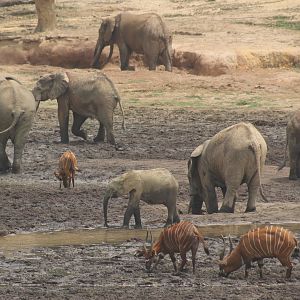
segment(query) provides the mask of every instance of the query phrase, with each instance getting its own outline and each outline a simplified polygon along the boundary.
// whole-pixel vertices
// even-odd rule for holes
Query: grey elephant
[[[235,203],[237,199],[237,190],[241,184],[246,183],[248,187],[248,200],[246,212],[251,212],[256,210],[256,198],[258,189],[266,202],[267,200],[263,193],[261,185],[261,173],[265,162],[267,151],[267,146],[265,140],[256,128],[252,124],[242,122],[225,129],[216,134],[212,139],[206,141],[195,149],[191,155],[188,164],[188,175],[190,186],[190,196],[191,194],[190,207],[193,214],[201,214],[201,209],[204,201],[208,213],[213,213],[218,212],[218,206],[215,188],[220,187],[225,198],[219,212],[234,212]]]
[[[33,95],[37,101],[41,101],[57,99],[58,105],[58,117],[60,129],[61,143],[69,143],[68,125],[69,123],[69,110],[73,111],[73,118],[72,133],[76,136],[82,137],[83,139],[87,138],[86,132],[80,128],[87,118],[94,118],[98,120],[99,124],[98,135],[94,138],[94,142],[102,142],[105,138],[105,130],[107,135],[107,141],[115,146],[115,140],[113,132],[113,113],[115,108],[119,103],[123,118],[123,129],[124,127],[124,114],[120,97],[112,81],[105,74],[98,74],[85,76],[78,74],[72,74],[68,72],[66,73],[58,73],[43,76],[37,81],[33,90]]]
[[[119,49],[121,65],[121,70],[134,70],[134,66],[129,66],[129,59],[132,52],[140,54],[144,54],[149,66],[149,70],[155,70],[159,59],[160,58],[165,67],[166,71],[172,71],[172,61],[171,57],[172,43],[172,37],[165,24],[159,15],[153,13],[149,13],[137,15],[126,13],[122,13],[113,18],[108,18],[103,20],[99,29],[99,34],[97,43],[95,48],[92,66],[96,68],[101,68],[108,63],[112,55],[114,44],[117,44]],[[100,66],[99,59],[104,47],[110,45],[110,50],[109,55],[105,62]]]
[[[281,170],[286,164],[288,157],[289,157],[290,168],[289,179],[292,180],[297,180],[300,176],[300,110],[296,111],[289,116],[287,125],[286,130],[286,143],[284,159],[283,163],[279,166],[278,170]],[[288,151],[288,156],[287,154]]]
[[[18,80],[11,76],[0,76],[0,172],[6,172],[12,167],[5,151],[8,139],[10,139],[14,146],[14,154],[12,168],[12,173],[19,173],[21,170],[21,163],[23,150],[30,130],[32,125],[35,113],[35,100],[31,92],[21,84]]]
[[[177,203],[178,183],[172,174],[167,170],[163,168],[156,168],[158,169],[140,170],[133,170],[125,173],[111,181],[108,185],[105,194],[103,203],[104,221],[105,219],[104,226],[108,227],[107,214],[108,201],[112,198],[116,198],[123,195],[129,194],[129,202],[124,217],[123,227],[129,227],[129,222],[132,215],[134,215],[135,221],[135,228],[141,228],[141,221],[139,204],[141,200],[149,204],[164,204],[168,210],[168,216],[166,225],[171,225],[172,223],[176,223],[180,221],[177,211],[176,204]]]

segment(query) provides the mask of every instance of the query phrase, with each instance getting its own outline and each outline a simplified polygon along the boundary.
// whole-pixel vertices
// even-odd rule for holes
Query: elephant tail
[[[254,152],[256,163],[257,170],[259,181],[259,188],[260,194],[264,202],[268,202],[268,200],[264,193],[261,183],[261,163],[260,159],[261,155],[260,153],[259,144],[257,143],[252,143],[250,146],[251,150]]]
[[[6,129],[2,131],[0,131],[0,134],[6,133],[7,132],[13,128],[17,123],[20,117],[24,112],[25,111],[19,111],[17,112],[12,112],[13,120],[11,125]]]
[[[125,130],[126,129],[125,124],[125,120],[123,107],[121,102],[120,97],[118,101],[119,105],[120,109],[121,109],[123,121],[122,122],[122,129]]]
[[[288,135],[286,135],[286,143],[285,148],[284,159],[280,166],[278,166],[278,171],[279,171],[284,167],[285,167],[287,160],[287,155],[288,139]]]

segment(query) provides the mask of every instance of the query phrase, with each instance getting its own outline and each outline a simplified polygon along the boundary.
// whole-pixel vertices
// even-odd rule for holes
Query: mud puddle
[[[106,229],[100,228],[94,229],[70,230],[64,231],[27,233],[5,236],[0,238],[0,250],[7,252],[18,250],[30,249],[38,247],[78,246],[81,245],[90,245],[102,243],[111,244],[115,244],[123,242],[127,240],[144,240],[146,233],[146,229],[139,229],[131,230],[119,228],[110,228]],[[251,229],[265,225],[261,223],[240,223],[238,224],[211,224],[200,226],[198,227],[205,237],[215,237],[223,235],[228,235],[239,236],[247,232]],[[294,232],[300,232],[300,223],[296,222],[288,222],[284,223],[266,223],[269,225],[281,226]],[[162,229],[160,228],[154,228],[156,229],[151,229],[154,239],[157,239]]]

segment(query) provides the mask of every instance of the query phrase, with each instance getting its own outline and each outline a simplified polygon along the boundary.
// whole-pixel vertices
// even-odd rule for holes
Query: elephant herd
[[[35,84],[32,92],[28,90],[13,76],[0,75],[0,172],[7,172],[11,169],[13,173],[19,173],[21,169],[21,159],[26,140],[32,125],[35,113],[40,101],[57,99],[61,142],[68,143],[69,111],[73,113],[72,133],[86,140],[87,134],[81,127],[87,118],[97,119],[99,123],[98,133],[93,140],[97,143],[106,140],[118,149],[113,132],[113,111],[119,105],[123,118],[123,128],[125,129],[123,110],[120,97],[112,81],[105,75],[101,73],[83,76],[77,73],[66,72],[42,76]],[[258,191],[266,201],[261,185],[261,173],[266,159],[267,147],[265,140],[259,132],[252,124],[242,122],[224,129],[195,149],[188,160],[188,176],[190,188],[190,209],[193,214],[201,214],[203,202],[208,213],[218,212],[218,206],[215,188],[220,186],[224,199],[220,212],[233,213],[237,198],[237,190],[241,184],[247,183],[249,193],[246,212],[256,211],[255,203]],[[114,44],[118,46],[120,54],[121,70],[134,70],[134,67],[129,65],[129,59],[132,52],[143,53],[150,70],[155,70],[159,61],[164,64],[166,71],[172,71],[172,37],[162,19],[156,14],[147,14],[137,15],[122,13],[113,18],[109,18],[102,21],[92,63],[95,68],[103,67],[111,58]],[[178,190],[178,183],[171,173],[163,168],[143,171],[134,170],[124,174],[114,180],[109,184],[104,197],[104,209],[105,225],[107,225],[107,203],[110,198],[129,194],[129,203],[124,218],[123,226],[128,226],[130,218],[134,215],[136,226],[141,227],[139,204],[140,199],[150,204],[165,204],[168,209],[167,225],[178,222],[179,218],[176,208],[176,198]],[[286,148],[290,162],[290,180],[300,178],[300,111],[296,111],[288,120]],[[14,155],[12,167],[5,150],[9,138],[14,146]],[[110,44],[110,53],[105,62],[100,65],[100,58],[103,48]],[[287,154],[284,162],[280,168],[286,164]]]

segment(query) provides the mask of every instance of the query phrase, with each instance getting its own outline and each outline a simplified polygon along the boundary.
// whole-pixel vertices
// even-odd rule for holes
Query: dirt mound
[[[195,75],[204,75],[215,76],[222,75],[237,69],[269,68],[296,67],[300,67],[300,51],[290,50],[275,51],[271,50],[258,51],[244,50],[218,52],[206,51],[199,52],[179,51],[173,50],[173,66]],[[0,40],[0,64],[20,64],[29,63],[33,65],[46,65],[57,66],[67,68],[89,68],[92,61],[95,44],[95,42],[87,39],[83,40],[76,38],[54,37],[46,37],[45,39],[37,40],[27,40],[21,41],[17,39],[8,41]],[[141,55],[133,55],[131,60],[134,65],[143,66],[147,66]],[[119,64],[119,54],[115,46],[115,50],[111,60],[112,64]],[[100,63],[104,62],[108,54],[108,47],[103,52],[100,58]]]

